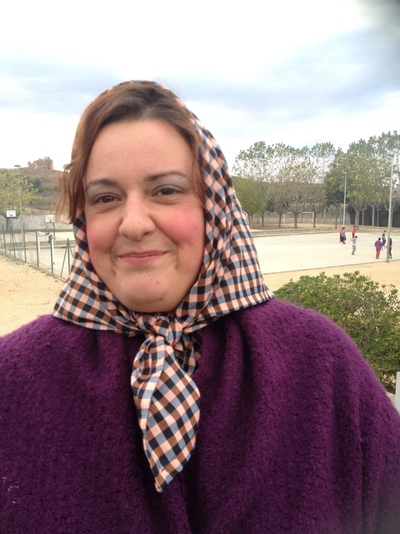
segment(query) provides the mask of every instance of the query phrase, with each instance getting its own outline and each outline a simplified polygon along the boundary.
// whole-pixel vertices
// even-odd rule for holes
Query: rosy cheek
[[[204,240],[205,230],[205,223],[201,212],[197,214],[189,209],[176,214],[176,217],[170,222],[172,223],[170,227],[174,234],[177,240],[191,243],[197,243],[202,240]]]
[[[87,224],[86,232],[89,250],[91,256],[97,254],[101,249],[104,244],[104,230],[103,232],[95,227],[89,224]],[[103,236],[103,239],[100,238]]]

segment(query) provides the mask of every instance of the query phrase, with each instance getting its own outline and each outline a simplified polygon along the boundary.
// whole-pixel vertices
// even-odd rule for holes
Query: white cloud
[[[0,35],[0,168],[47,156],[51,157],[59,169],[68,161],[73,137],[79,116],[87,104],[105,88],[127,79],[156,79],[178,92],[215,136],[226,154],[231,166],[238,151],[261,139],[268,143],[284,142],[296,146],[326,141],[345,148],[351,141],[396,129],[396,117],[400,117],[399,3],[395,0],[292,0],[285,2],[250,0],[240,4],[216,0],[205,0],[194,7],[185,0],[177,0],[134,3],[127,0],[116,0],[109,6],[93,0],[73,0],[61,5],[49,0],[17,0],[7,5]]]
[[[53,161],[56,169],[62,170],[64,164],[69,162],[73,138],[79,117],[33,113],[15,110],[1,110],[1,119],[3,123],[7,124],[7,128],[0,128],[0,147],[8,147],[1,151],[0,168],[11,168],[18,164],[24,167],[31,161],[49,156]]]

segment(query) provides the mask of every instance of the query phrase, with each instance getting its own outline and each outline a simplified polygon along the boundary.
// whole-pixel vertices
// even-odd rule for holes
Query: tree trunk
[[[365,224],[365,210],[362,210],[362,220],[361,218],[362,222],[361,223],[363,227]]]
[[[357,208],[355,210],[355,220],[354,224],[358,227],[359,226],[360,214],[360,210],[361,209]]]
[[[339,228],[338,227],[339,210],[339,206],[336,205],[335,208],[335,229]]]

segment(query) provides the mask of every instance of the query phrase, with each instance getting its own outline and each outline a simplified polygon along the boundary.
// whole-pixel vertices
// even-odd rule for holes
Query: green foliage
[[[267,204],[267,183],[249,178],[238,176],[233,178],[233,182],[237,195],[244,210],[251,216],[258,212],[260,213],[264,212]]]
[[[22,211],[26,208],[35,197],[36,191],[33,186],[23,174],[19,175],[16,171],[10,172],[7,171],[3,173],[0,173],[0,214],[6,217],[6,211],[13,209],[17,212],[17,216],[20,217],[20,206]]]
[[[245,210],[251,215],[258,213],[262,214],[270,208],[279,214],[279,227],[281,223],[282,215],[287,211],[291,211],[294,215],[294,226],[297,227],[297,216],[305,210],[316,212],[322,212],[325,206],[325,195],[322,185],[322,181],[335,155],[335,149],[331,143],[322,143],[314,145],[310,150],[308,147],[296,148],[280,143],[268,146],[262,141],[254,143],[248,150],[241,150],[234,162],[233,171],[235,176],[234,185],[240,200]]]
[[[359,224],[361,214],[363,225],[366,211],[371,207],[373,216],[372,225],[375,221],[375,212],[379,216],[380,211],[387,210],[390,189],[389,185],[393,161],[393,171],[394,183],[398,182],[400,153],[400,135],[396,131],[385,133],[378,137],[370,137],[368,141],[361,139],[350,144],[347,150],[336,149],[331,142],[318,143],[311,147],[305,146],[297,148],[281,143],[268,145],[263,141],[258,141],[245,150],[241,150],[235,159],[232,169],[233,174],[236,178],[235,186],[240,200],[245,210],[251,215],[258,213],[262,215],[272,208],[279,216],[279,227],[285,211],[292,212],[296,228],[298,215],[305,211],[312,211],[316,215],[323,212],[326,207],[334,208],[337,223],[339,212],[344,200],[344,189],[346,183],[346,205],[354,211],[356,224]]]
[[[337,207],[343,202],[343,193],[345,178],[347,186],[346,195],[347,203],[354,210],[356,225],[359,221],[360,215],[362,213],[362,224],[364,224],[364,215],[369,206],[372,207],[373,213],[383,207],[387,207],[390,191],[389,185],[392,166],[394,161],[393,173],[395,184],[398,178],[400,154],[400,136],[395,132],[382,133],[381,137],[370,137],[368,141],[361,139],[350,144],[347,151],[338,150],[324,178],[324,186],[328,204]]]
[[[345,330],[356,343],[365,357],[370,363],[384,386],[389,390],[393,389],[396,372],[400,370],[400,302],[397,289],[393,286],[380,285],[356,271],[351,273],[329,277],[323,272],[316,276],[302,276],[297,282],[291,281],[275,292],[277,297],[303,307],[313,309],[324,314]]]
[[[43,192],[45,190],[42,183],[41,179],[37,177],[27,177],[27,181],[32,185],[33,189],[35,189],[37,194],[39,194]]]

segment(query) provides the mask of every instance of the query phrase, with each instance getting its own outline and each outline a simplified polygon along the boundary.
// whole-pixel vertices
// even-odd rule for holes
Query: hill
[[[61,180],[63,171],[53,170],[53,161],[49,158],[44,158],[34,161],[33,163],[29,162],[27,166],[19,168],[20,174],[29,180],[37,191],[36,197],[31,206],[31,213],[35,214],[42,213],[53,213],[58,200],[61,188]],[[16,168],[10,169],[0,169],[0,173],[9,172],[16,172]]]

